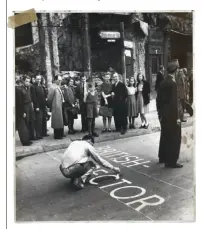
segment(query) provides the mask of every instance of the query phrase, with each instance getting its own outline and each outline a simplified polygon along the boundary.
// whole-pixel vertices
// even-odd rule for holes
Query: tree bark
[[[57,14],[51,13],[50,14],[51,30],[51,38],[53,50],[53,60],[54,74],[57,75],[60,71],[60,63],[59,59],[58,42],[58,35],[57,28],[57,24],[56,20],[57,21],[55,17],[57,17]]]
[[[91,77],[92,70],[91,63],[91,49],[90,45],[89,28],[89,16],[86,12],[86,14],[84,14],[84,71],[87,72],[89,78],[90,77]]]
[[[48,30],[47,15],[46,13],[42,13],[41,15],[42,23],[42,29],[44,33],[44,42],[45,46],[44,44],[45,54],[45,66],[46,70],[47,82],[48,87],[52,84],[53,76],[52,72],[51,57],[50,47],[49,36]]]

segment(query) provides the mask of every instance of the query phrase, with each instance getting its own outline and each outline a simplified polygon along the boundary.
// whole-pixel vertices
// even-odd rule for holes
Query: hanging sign
[[[128,48],[132,49],[133,47],[133,43],[134,42],[125,40],[124,42],[124,46],[127,48]]]
[[[125,56],[130,57],[131,57],[131,51],[126,49],[125,50]]]
[[[102,39],[119,39],[120,37],[120,32],[114,31],[101,31],[100,30],[99,35]]]

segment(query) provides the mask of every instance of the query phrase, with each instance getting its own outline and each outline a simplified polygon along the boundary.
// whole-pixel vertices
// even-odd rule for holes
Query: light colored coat
[[[59,86],[55,84],[52,84],[50,88],[49,88],[47,101],[48,105],[51,109],[52,113],[51,126],[53,129],[60,129],[64,127],[63,118],[62,106],[63,102],[63,95],[61,90]]]

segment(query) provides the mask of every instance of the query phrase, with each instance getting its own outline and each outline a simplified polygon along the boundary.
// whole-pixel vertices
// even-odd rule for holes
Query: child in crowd
[[[88,90],[85,89],[84,94],[84,101],[86,104],[87,115],[88,123],[88,131],[89,135],[91,135],[95,137],[96,137],[100,136],[95,132],[95,118],[98,117],[97,104],[97,96],[98,96],[94,86],[93,82],[89,82],[88,85]]]
[[[134,121],[135,123],[135,118],[137,115],[137,107],[135,94],[137,91],[137,87],[135,87],[135,80],[132,76],[129,81],[129,83],[127,87],[128,93],[127,103],[128,111],[129,125],[129,129],[135,129],[135,128]]]
[[[140,73],[137,76],[137,90],[136,94],[137,102],[137,113],[140,114],[141,119],[142,123],[140,127],[140,128],[144,128],[147,129],[149,125],[146,118],[145,114],[148,113],[149,113],[149,109],[150,95],[150,87],[149,83],[145,80],[144,79],[144,75]]]

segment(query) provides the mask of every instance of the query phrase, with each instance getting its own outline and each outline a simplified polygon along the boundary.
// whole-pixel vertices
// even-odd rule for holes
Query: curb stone
[[[42,146],[38,145],[31,148],[29,147],[23,147],[23,149],[17,149],[16,152],[16,161],[24,158],[28,156],[32,156],[38,154],[45,153],[51,151],[67,148],[71,142],[75,140],[80,138],[81,137],[75,138],[72,137],[65,142],[64,141],[64,140],[57,140],[57,145],[54,141],[54,143],[46,144]],[[143,131],[142,129],[136,129],[136,131],[129,131],[124,135],[119,134],[115,135],[101,135],[97,138],[95,138],[95,143],[117,140],[122,139],[133,137],[150,134],[153,133],[160,132],[160,127],[157,127],[157,126]],[[184,123],[186,124],[182,127],[183,129],[187,127],[193,127],[193,124],[191,123]],[[182,135],[182,141],[184,137]],[[61,141],[62,141],[60,145],[59,142]]]

